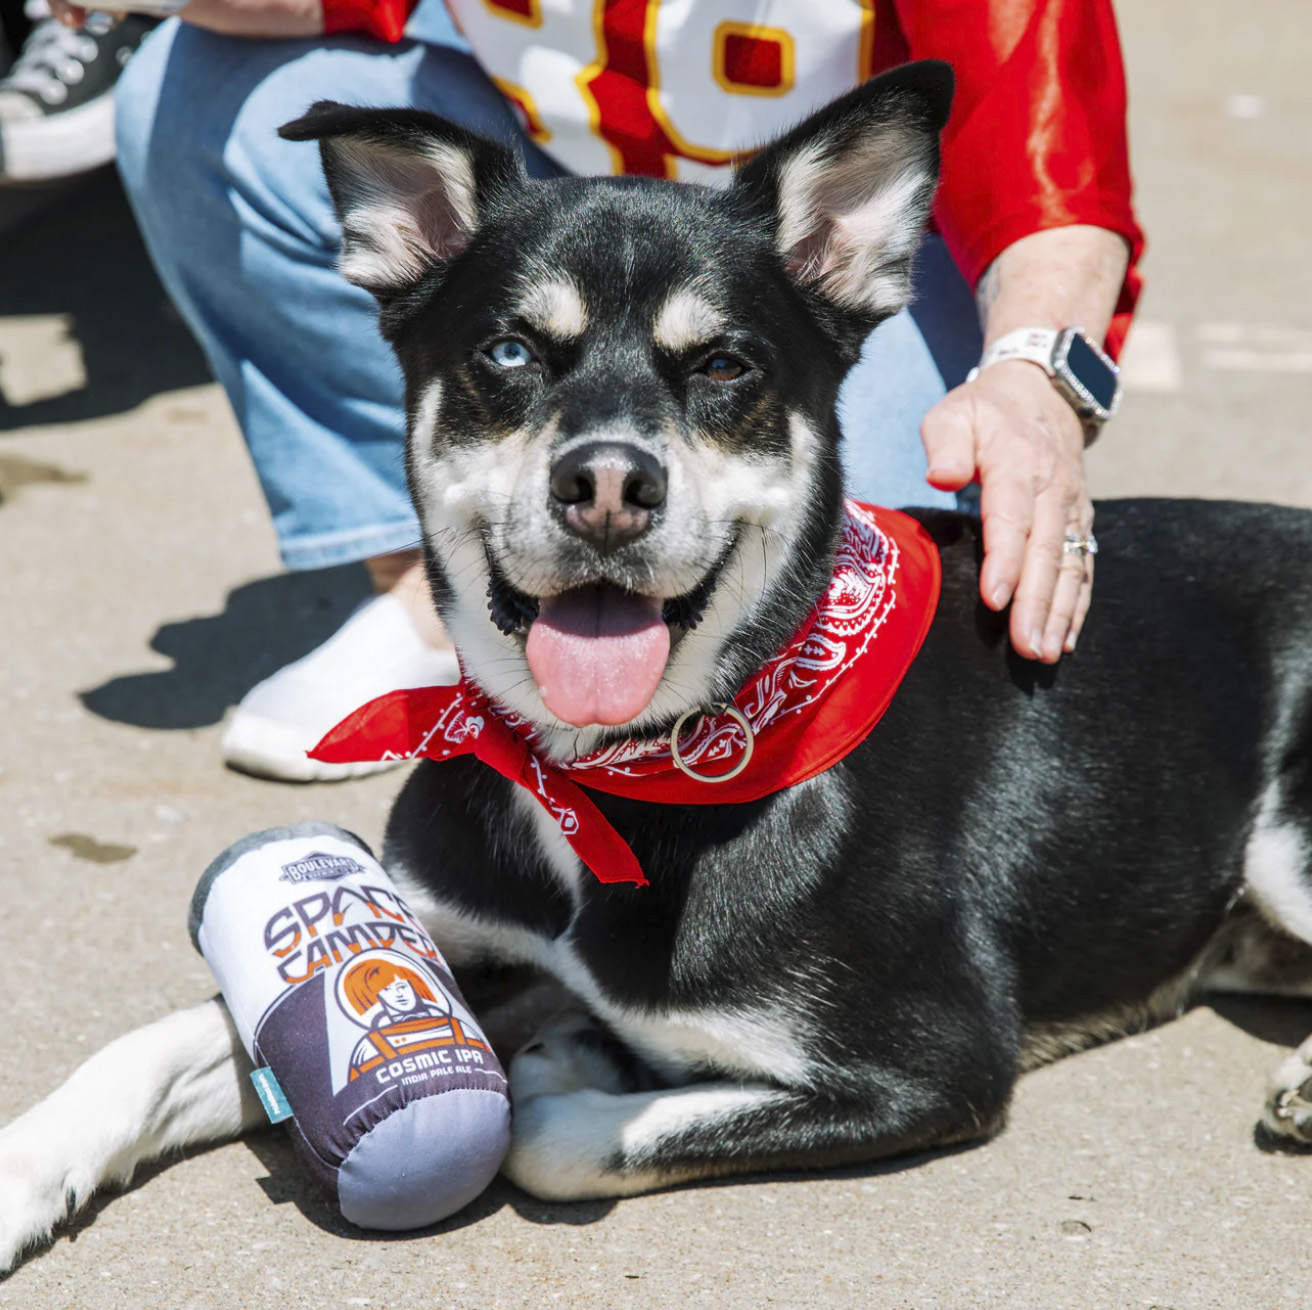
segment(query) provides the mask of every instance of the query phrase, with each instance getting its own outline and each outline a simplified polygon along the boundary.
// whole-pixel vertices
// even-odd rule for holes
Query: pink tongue
[[[578,726],[623,724],[638,716],[648,706],[664,671],[670,648],[669,630],[661,618],[662,600],[636,595],[607,587],[589,587],[541,599],[539,616],[530,626],[525,653],[545,706],[560,720]]]

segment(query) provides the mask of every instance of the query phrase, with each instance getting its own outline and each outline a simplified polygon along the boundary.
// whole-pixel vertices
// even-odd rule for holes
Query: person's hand
[[[179,16],[185,21],[221,34],[239,36],[281,38],[315,36],[323,33],[322,0],[189,0]],[[49,0],[52,15],[67,26],[78,27],[84,25],[90,12],[86,7],[70,3],[66,0]],[[96,12],[107,12],[116,17],[123,15],[111,5],[107,7],[95,5]],[[132,12],[130,4],[125,12]]]
[[[65,26],[76,28],[83,26],[86,22],[89,12],[86,8],[69,3],[68,0],[49,0],[49,5],[52,16]]]
[[[1086,487],[1083,463],[1084,435],[1081,421],[1039,367],[1022,360],[993,364],[972,381],[954,389],[927,414],[920,429],[929,459],[928,482],[942,490],[958,491],[976,478],[980,483],[985,556],[979,587],[986,606],[999,611],[1011,601],[1010,635],[1013,648],[1023,656],[1053,664],[1074,648],[1092,598],[1093,558],[1063,551],[1066,534],[1088,537],[1093,527],[1093,508]]]

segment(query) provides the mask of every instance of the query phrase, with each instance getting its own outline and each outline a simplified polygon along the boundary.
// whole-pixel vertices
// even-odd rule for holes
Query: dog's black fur
[[[928,640],[886,717],[858,750],[812,782],[747,805],[664,807],[593,794],[650,876],[646,891],[560,877],[514,787],[473,760],[419,766],[400,796],[390,822],[386,860],[459,928],[453,941],[466,967],[551,957],[508,942],[568,943],[567,984],[585,975],[607,1022],[668,1085],[757,1081],[769,1094],[650,1133],[615,1131],[573,1173],[549,1139],[576,1140],[569,1115],[530,1085],[515,1103],[532,1141],[512,1153],[512,1175],[544,1195],[625,1190],[730,1170],[833,1164],[979,1136],[999,1125],[1022,1067],[1175,1011],[1206,972],[1271,931],[1243,904],[1258,824],[1312,848],[1312,596],[1312,516],[1295,510],[1224,503],[1131,501],[1100,504],[1098,597],[1076,654],[1049,668],[1019,659],[978,595],[980,523],[966,514],[921,513],[944,561],[943,597]],[[931,171],[906,205],[911,223],[923,220],[951,85],[941,66],[918,65],[865,86],[756,157],[726,194],[637,178],[528,183],[508,153],[421,115],[319,107],[286,134],[319,139],[350,247],[370,241],[355,212],[369,143],[407,152],[438,138],[472,157],[478,217],[434,242],[417,277],[366,276],[408,380],[417,501],[427,498],[415,449],[494,441],[525,427],[558,446],[611,422],[649,436],[669,427],[739,458],[788,458],[790,414],[803,414],[819,442],[813,475],[779,575],[719,650],[703,699],[731,695],[794,631],[828,579],[841,508],[835,395],[867,331],[898,306],[909,254],[905,241],[868,266],[894,289],[863,304],[834,286],[823,230],[790,245],[782,237],[789,161],[808,149],[828,168],[858,141],[892,133],[888,167]],[[763,1013],[793,1025],[798,1060],[771,1075],[733,1045],[696,1056],[617,1016]],[[568,272],[592,315],[587,332],[565,342],[532,336],[533,367],[499,377],[482,344],[527,331],[512,309],[525,282],[544,269]],[[610,553],[546,533],[560,559],[553,584],[637,587],[653,567],[646,537]],[[650,324],[674,288],[697,284],[723,315],[722,331],[684,358],[652,350]],[[512,631],[537,610],[483,525],[494,601]],[[452,620],[461,586],[432,530],[427,561],[439,607]],[[746,366],[726,387],[697,372],[709,350]],[[1286,917],[1265,885],[1263,923],[1299,932],[1312,918]],[[433,378],[446,379],[438,425],[418,400]],[[703,559],[713,601],[725,539],[719,537]],[[1306,866],[1277,871],[1312,906]],[[617,1073],[612,1098],[653,1095]],[[666,732],[682,701],[639,725]]]
[[[1101,503],[1099,596],[1076,654],[1053,669],[1019,659],[1008,647],[1005,621],[978,600],[979,522],[965,515],[922,514],[943,553],[944,595],[927,641],[888,714],[864,745],[796,797],[721,807],[653,806],[597,794],[596,801],[650,873],[645,892],[583,883],[578,908],[557,888],[501,781],[474,761],[421,765],[399,797],[389,829],[388,856],[465,912],[552,936],[568,932],[596,982],[622,1005],[733,1008],[808,980],[792,997],[812,1036],[817,1086],[796,1090],[787,1112],[664,1143],[660,1163],[773,1167],[862,1159],[977,1134],[999,1123],[1024,1060],[1027,1029],[1096,1030],[1099,1017],[1123,1014],[1127,1030],[1148,1019],[1147,998],[1188,974],[1225,923],[1244,887],[1244,854],[1265,785],[1276,781],[1280,820],[1309,833],[1312,600],[1300,561],[1312,558],[1312,516],[1296,510],[1242,504],[1148,500]],[[719,1077],[722,1069],[698,1067],[688,1077]]]

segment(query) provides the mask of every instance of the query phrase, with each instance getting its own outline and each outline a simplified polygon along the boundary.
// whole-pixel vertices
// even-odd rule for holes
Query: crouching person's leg
[[[229,765],[262,776],[302,781],[344,778],[391,764],[327,765],[308,760],[305,752],[350,711],[387,690],[455,681],[459,670],[423,587],[416,558],[421,533],[405,487],[402,383],[393,356],[379,334],[374,301],[337,272],[340,237],[316,150],[280,139],[276,129],[320,99],[423,107],[505,140],[520,133],[509,106],[468,56],[448,45],[407,40],[393,46],[355,38],[267,41],[222,37],[174,20],[163,25],[128,68],[119,89],[119,167],[145,238],[166,288],[196,335],[231,402],[252,456],[288,568],[308,570],[366,560],[378,592],[331,640],[247,692],[226,727],[222,750]]]

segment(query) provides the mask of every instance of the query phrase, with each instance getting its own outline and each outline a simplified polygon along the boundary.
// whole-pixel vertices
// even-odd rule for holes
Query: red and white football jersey
[[[906,57],[905,51],[876,50],[876,36],[884,37],[892,14],[879,21],[877,0],[626,0],[598,5],[585,0],[448,0],[448,6],[480,63],[518,109],[527,132],[550,155],[576,174],[634,173],[713,183],[726,179],[724,164],[773,138],[843,92]]]

